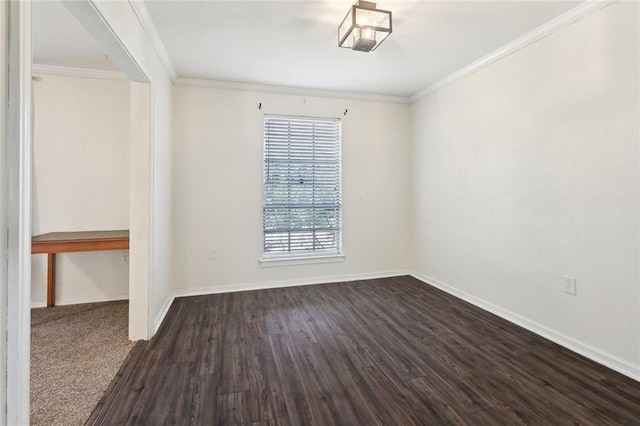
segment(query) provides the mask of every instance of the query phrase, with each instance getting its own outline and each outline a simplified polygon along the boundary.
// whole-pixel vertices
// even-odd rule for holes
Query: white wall
[[[110,80],[38,74],[42,80],[34,82],[34,128],[33,151],[32,222],[33,235],[55,232],[129,229],[129,82],[125,80]],[[123,261],[123,251],[71,253],[56,255],[56,304],[84,303],[128,298],[128,264]],[[43,307],[46,303],[47,254],[32,257],[32,305]]]
[[[408,178],[408,105],[388,103],[261,93],[221,89],[175,86],[174,91],[174,152],[174,280],[179,293],[238,290],[248,288],[304,283],[405,271],[408,266]],[[338,117],[343,119],[343,244],[346,257],[344,262],[296,266],[261,267],[262,239],[263,113]],[[218,260],[209,260],[209,250],[214,245],[218,250]]]
[[[413,247],[415,268],[421,276],[506,316],[636,377],[640,377],[640,251],[639,82],[638,3],[617,2],[415,103],[412,107],[413,157]],[[564,274],[577,277],[578,296],[563,294]]]

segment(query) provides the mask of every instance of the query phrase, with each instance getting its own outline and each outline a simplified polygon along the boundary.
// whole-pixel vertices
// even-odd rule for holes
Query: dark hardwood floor
[[[384,279],[182,298],[175,300],[158,334],[148,343],[139,342],[90,419],[89,424],[308,425],[430,425],[451,424],[498,425],[528,424],[543,425],[585,424],[592,425],[640,424],[640,383],[619,374],[495,316],[410,277]]]

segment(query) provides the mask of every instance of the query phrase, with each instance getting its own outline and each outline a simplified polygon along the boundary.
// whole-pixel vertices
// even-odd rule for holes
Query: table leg
[[[55,253],[48,253],[48,264],[47,287],[47,307],[51,307],[55,306]]]

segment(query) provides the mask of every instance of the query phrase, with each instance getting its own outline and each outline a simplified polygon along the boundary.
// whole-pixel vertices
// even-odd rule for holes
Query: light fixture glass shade
[[[360,1],[351,7],[338,29],[338,42],[340,47],[343,47],[366,52],[375,50],[386,38],[392,31],[392,15],[390,11],[376,9],[376,4],[371,2]]]

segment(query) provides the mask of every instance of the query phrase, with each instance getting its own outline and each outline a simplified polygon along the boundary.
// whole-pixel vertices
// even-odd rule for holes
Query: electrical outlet
[[[122,252],[122,259],[125,264],[128,264],[129,262],[129,254],[128,252],[124,252],[123,254]]]
[[[210,260],[216,260],[218,257],[217,251],[218,251],[217,247],[211,247],[210,249],[209,256]]]
[[[577,295],[577,281],[575,277],[567,276],[565,276],[564,292],[567,294],[573,295]]]

